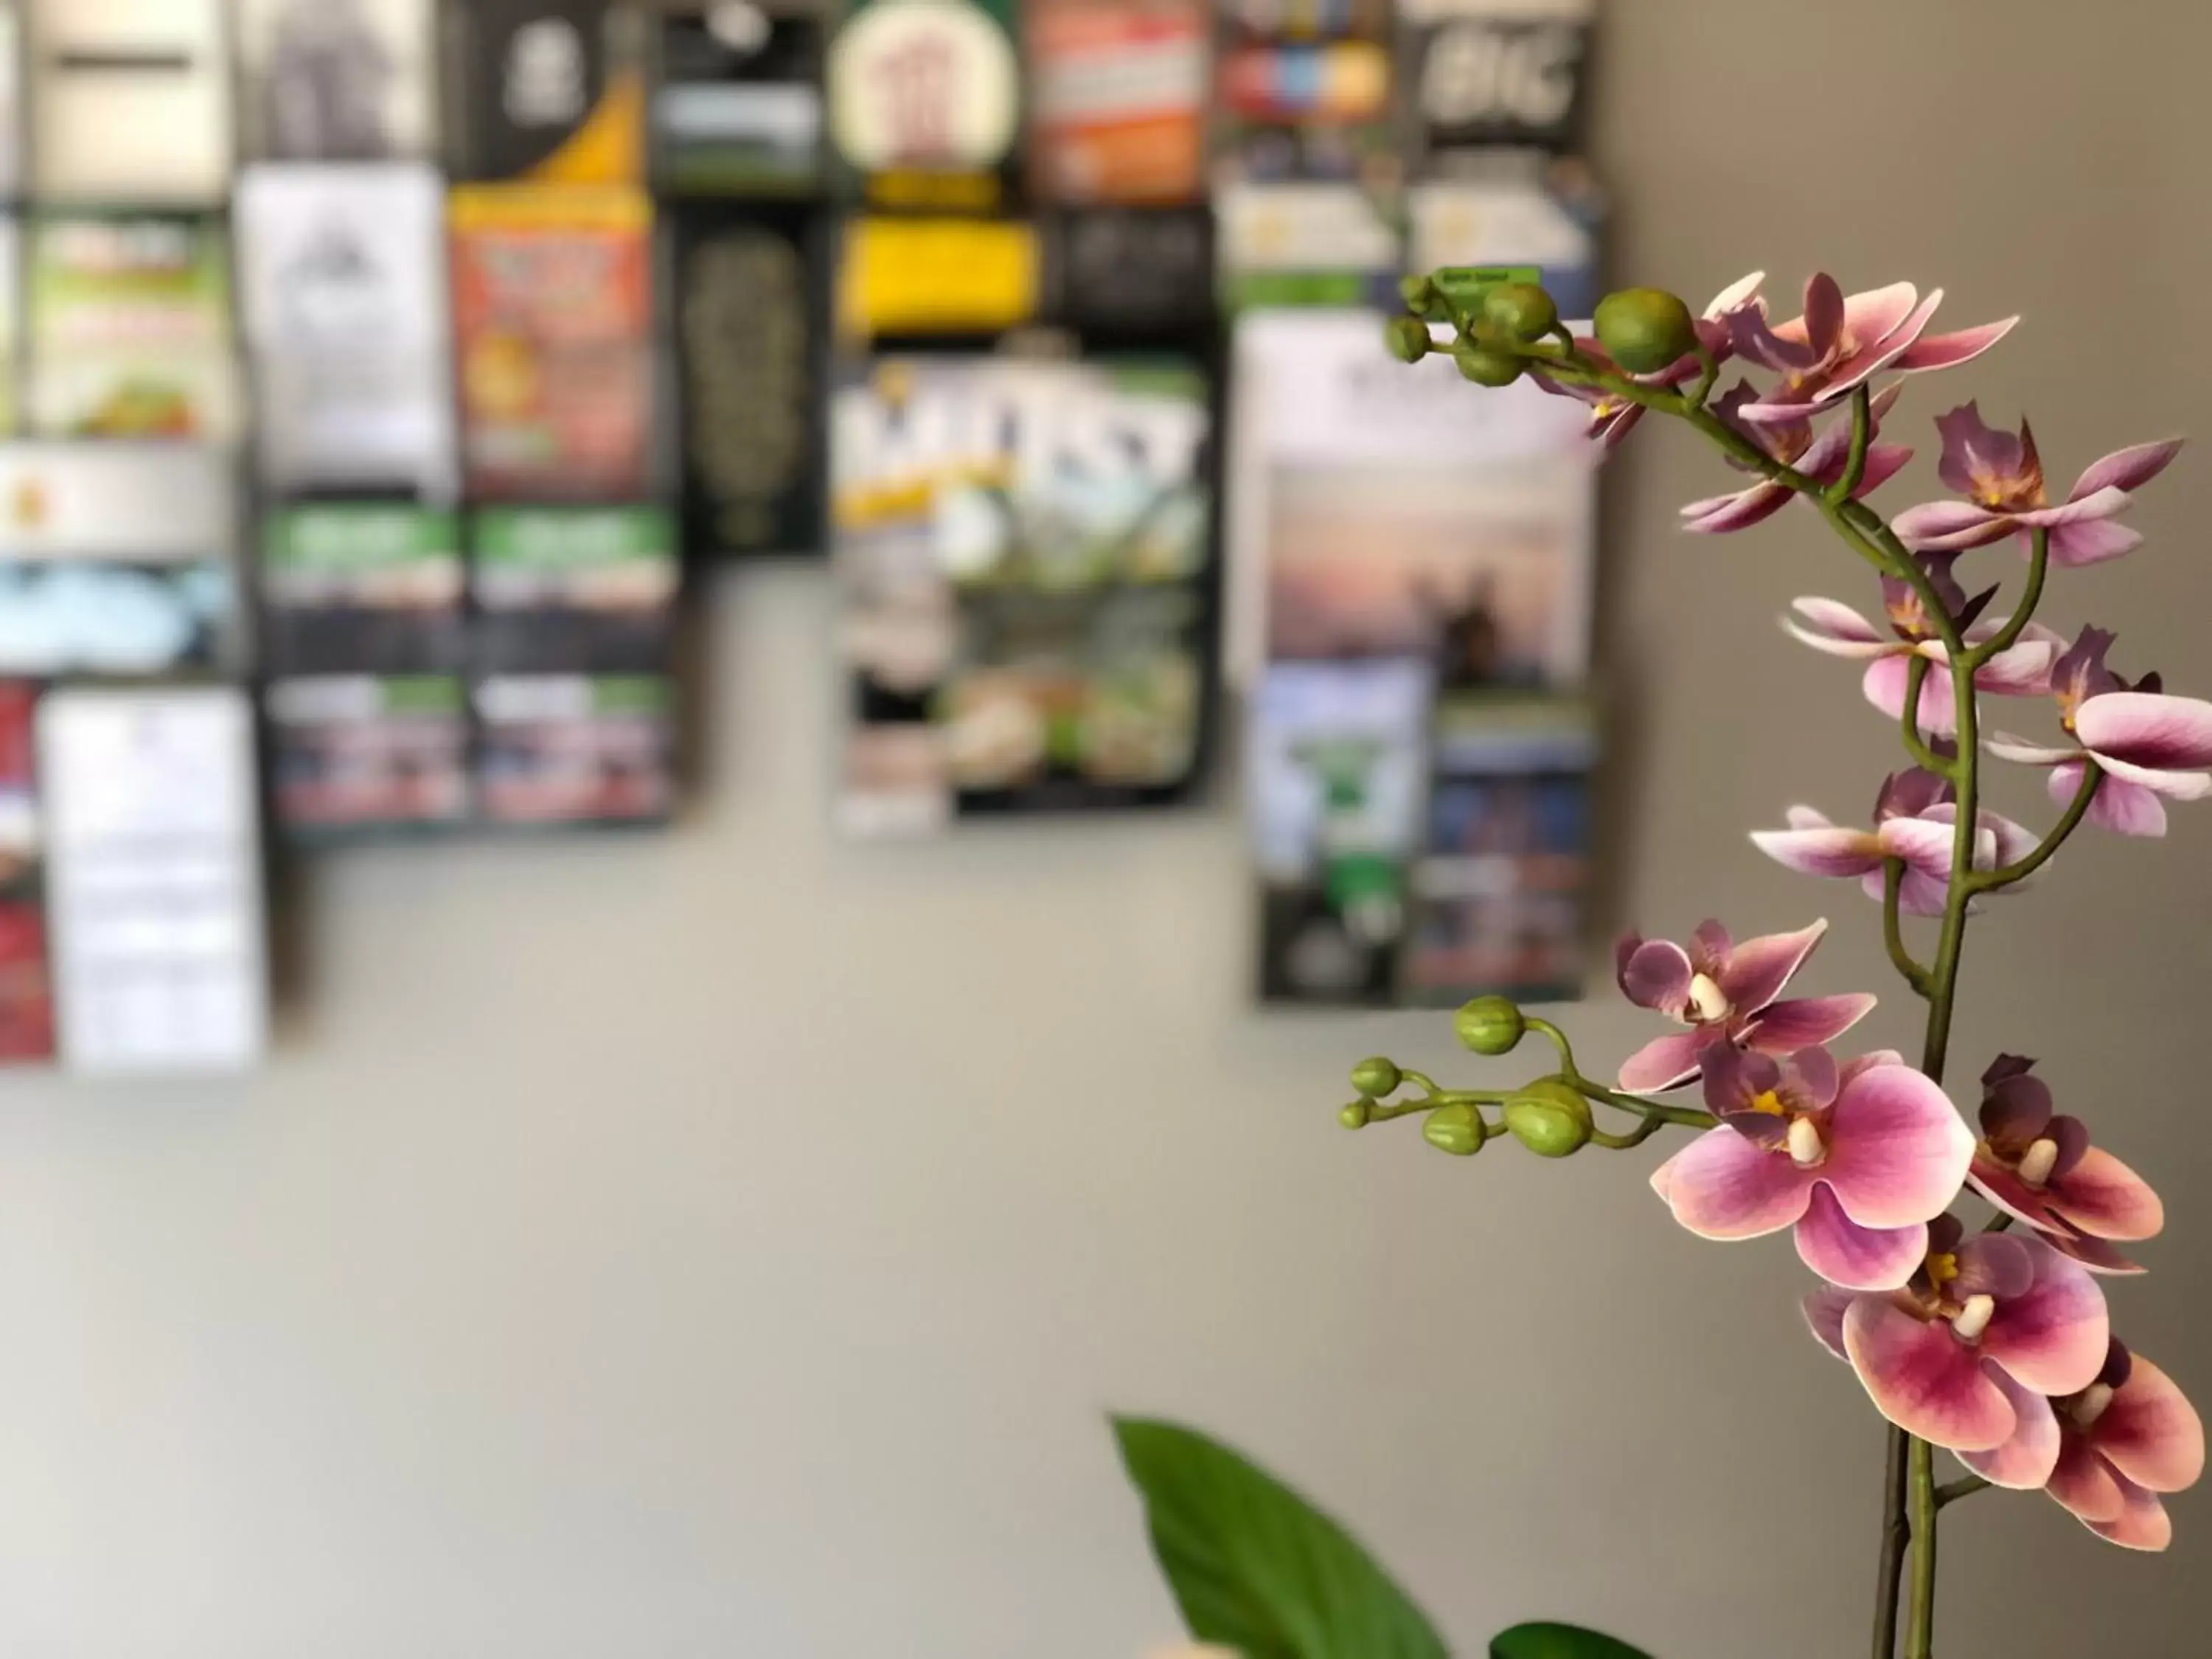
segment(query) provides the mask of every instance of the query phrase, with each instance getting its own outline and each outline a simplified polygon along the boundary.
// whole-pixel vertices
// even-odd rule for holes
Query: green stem
[[[1869,385],[1863,382],[1852,393],[1850,442],[1844,473],[1826,493],[1825,501],[1830,505],[1838,507],[1852,499],[1864,481],[1873,430]]]
[[[1992,1483],[1983,1476],[1970,1474],[1937,1486],[1934,1496],[1938,1510],[1955,1502],[1991,1487]]]
[[[1718,1126],[1719,1119],[1711,1113],[1698,1109],[1675,1106],[1614,1091],[1571,1073],[1566,1080],[1586,1097],[1622,1110],[1639,1114],[1650,1121],[1687,1127],[1709,1128]]]
[[[1937,1548],[1936,1518],[1939,1506],[1933,1474],[1933,1447],[1927,1441],[1914,1438],[1910,1444],[1910,1478],[1913,1541],[1911,1609],[1904,1659],[1932,1659]]]
[[[1928,971],[1912,957],[1902,933],[1900,897],[1906,866],[1902,860],[1891,859],[1885,861],[1883,904],[1884,939],[1892,963],[1914,991],[1925,998],[1929,991]]]
[[[1956,763],[1938,753],[1923,736],[1917,716],[1927,678],[1933,667],[1929,659],[1915,653],[1907,659],[1905,687],[1899,723],[1904,744],[1917,765],[1944,778],[1954,777]]]
[[[1639,1146],[1667,1125],[1667,1119],[1654,1115],[1648,1117],[1636,1128],[1625,1133],[1616,1134],[1593,1128],[1590,1138],[1593,1144],[1613,1150],[1625,1150]]]
[[[1882,1542],[1880,1556],[1872,1659],[1894,1659],[1902,1570],[1911,1532],[1906,1511],[1910,1437],[1902,1430],[1893,1426],[1888,1430],[1887,1474],[1884,1496]]]
[[[2081,824],[2094,802],[2105,774],[2094,763],[2085,763],[2082,780],[2063,815],[2033,850],[2012,865],[1972,875],[1968,885],[1976,893],[2004,888],[2027,879],[2044,866]]]
[[[1989,639],[1968,653],[1968,662],[1976,668],[2014,644],[2032,619],[2041,600],[2049,567],[2049,530],[2037,527],[2032,533],[2030,568],[2021,597],[2007,622]]]

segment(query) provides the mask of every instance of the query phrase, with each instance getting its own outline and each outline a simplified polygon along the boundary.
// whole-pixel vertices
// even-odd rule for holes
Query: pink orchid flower
[[[1952,334],[1930,337],[1925,333],[1943,296],[1940,289],[1922,301],[1914,284],[1905,283],[1846,297],[1832,276],[1814,275],[1806,285],[1803,317],[1771,327],[1763,302],[1746,303],[1732,314],[1735,348],[1741,356],[1783,376],[1781,385],[1767,398],[1742,406],[1741,417],[1763,425],[1801,421],[1813,410],[1832,405],[1881,372],[1908,373],[1950,368],[1972,361],[1997,343],[2019,322],[2018,317]]]
[[[2107,1354],[2111,1330],[2103,1292],[2087,1270],[2037,1238],[1986,1233],[1964,1238],[1957,1218],[1945,1214],[1929,1224],[1928,1256],[1905,1287],[1891,1292],[1859,1292],[1827,1286],[1806,1299],[1805,1314],[1817,1338],[1850,1363],[1879,1411],[1908,1432],[1958,1452],[1990,1452],[2019,1437],[2035,1438],[2050,1399],[2076,1395],[2096,1380]],[[2055,1436],[2040,1442],[2055,1461]]]
[[[2048,1085],[2032,1074],[2033,1060],[2001,1054],[1983,1075],[1984,1099],[1978,1114],[1981,1131],[1968,1181],[1996,1207],[2046,1234],[2065,1253],[2073,1237],[2130,1243],[2154,1237],[2163,1229],[2163,1205],[2151,1187],[2125,1163],[2091,1144],[2088,1128],[2076,1118],[2055,1113]]]
[[[2167,1375],[2113,1338],[2103,1368],[2087,1389],[2047,1401],[2002,1377],[2018,1418],[2014,1436],[1989,1451],[1960,1453],[1962,1462],[1995,1485],[2021,1491],[2040,1488],[2098,1534],[2126,1548],[2160,1552],[2170,1545],[2172,1528],[2160,1495],[2185,1490],[2201,1478],[2205,1461],[2204,1432],[2197,1412]]]
[[[1871,830],[1840,826],[1811,806],[1790,807],[1786,830],[1753,831],[1752,842],[1776,861],[1799,873],[1821,878],[1856,879],[1870,899],[1884,900],[1886,865],[1893,859],[1905,864],[1899,906],[1905,915],[1941,915],[1948,897],[1956,819],[1954,789],[1934,773],[1917,768],[1889,775],[1877,798]],[[2022,827],[1990,810],[1979,811],[1972,866],[1978,871],[1997,868],[2023,858],[2038,844],[2035,837]]]
[[[2031,430],[2024,419],[2017,436],[1986,427],[1973,403],[1937,418],[1944,445],[1939,472],[1944,483],[1967,500],[1925,503],[1899,514],[1893,527],[1907,545],[1923,550],[1963,551],[2017,536],[2027,547],[2035,529],[2048,530],[2050,562],[2061,568],[2081,567],[2122,556],[2141,545],[2142,536],[2113,520],[2132,505],[2131,493],[2166,469],[2183,445],[2178,439],[2131,447],[2106,456],[2083,472],[2064,504],[2049,505],[2045,475]]]
[[[1701,1074],[1701,1052],[1716,1041],[1743,1043],[1765,1054],[1789,1054],[1834,1041],[1876,1006],[1875,996],[1861,994],[1782,1001],[1777,1000],[1826,931],[1825,918],[1796,933],[1756,938],[1735,945],[1721,923],[1709,920],[1698,927],[1689,947],[1629,933],[1616,946],[1617,978],[1629,1000],[1683,1024],[1688,1030],[1661,1036],[1632,1055],[1620,1069],[1620,1087],[1634,1093],[1661,1092],[1683,1085]]]
[[[1758,395],[1747,380],[1723,397],[1715,411],[1772,458],[1826,485],[1840,483],[1847,468],[1852,434],[1847,422],[1832,421],[1817,434],[1810,419],[1762,426],[1742,420],[1740,411]],[[1680,509],[1684,529],[1696,533],[1726,533],[1745,529],[1767,520],[1800,495],[1789,486],[1762,478],[1741,491],[1692,502]],[[1868,451],[1863,477],[1852,498],[1858,500],[1886,483],[1911,461],[1913,452],[1905,447],[1873,442]],[[1901,383],[1884,389],[1873,398],[1874,432],[1902,392]]]
[[[1798,641],[1826,654],[1867,662],[1862,689],[1869,702],[1893,718],[1901,717],[1909,679],[1908,663],[1916,655],[1929,661],[1916,715],[1922,732],[1948,738],[1956,730],[1955,694],[1947,650],[1917,588],[1899,577],[1883,576],[1881,586],[1889,636],[1847,605],[1817,596],[1798,597],[1782,625]],[[2002,696],[2042,696],[2050,689],[2051,671],[2063,645],[2060,636],[2042,624],[2030,623],[2014,642],[1975,672],[1977,690]],[[1981,617],[1996,592],[1995,587],[1968,599],[1951,570],[1957,554],[1917,555],[1924,573],[1969,646],[1989,640],[2002,624]]]
[[[2093,762],[2106,774],[2087,814],[2091,821],[2122,835],[2154,837],[2165,835],[2167,817],[2160,797],[2195,800],[2212,793],[2212,702],[2163,694],[2158,675],[2148,675],[2131,686],[2104,665],[2114,635],[2087,627],[2052,668],[2050,690],[2058,702],[2062,726],[2075,741],[2064,745],[2042,744],[1999,732],[1985,744],[1991,753],[2021,763],[2051,769],[2050,792],[2054,800],[2069,802],[2079,788],[2086,765]]]
[[[1723,1120],[1655,1170],[1650,1182],[1684,1227],[1705,1238],[1738,1241],[1794,1228],[1796,1249],[1808,1266],[1833,1284],[1860,1291],[1893,1291],[1903,1287],[1928,1256],[1928,1224],[1956,1197],[1973,1149],[1973,1139],[1942,1089],[1891,1051],[1867,1055],[1839,1072],[1826,1048],[1808,1048],[1781,1060],[1720,1042],[1705,1051],[1704,1085],[1706,1104]]]
[[[1624,441],[1646,412],[1641,404],[1604,388],[1563,383],[1532,368],[1528,376],[1547,392],[1573,398],[1591,407],[1587,435],[1608,453]],[[1754,301],[1765,273],[1756,270],[1728,287],[1714,298],[1694,326],[1699,340],[1719,363],[1733,354],[1732,332],[1729,319],[1735,311]],[[1703,367],[1697,356],[1691,354],[1656,374],[1628,377],[1641,384],[1658,387],[1679,386],[1698,375]],[[1617,368],[1595,338],[1577,337],[1577,349],[1610,370]]]

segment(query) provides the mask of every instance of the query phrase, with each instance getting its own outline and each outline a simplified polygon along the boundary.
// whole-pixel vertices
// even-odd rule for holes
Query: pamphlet
[[[433,27],[435,0],[235,0],[241,91],[240,125],[247,154],[258,159],[290,161],[356,162],[428,158],[433,155],[436,88]]]
[[[223,0],[25,0],[26,37],[30,44],[33,194],[46,202],[194,205],[217,204],[228,191],[232,166],[230,71]]]
[[[657,180],[669,193],[793,198],[810,195],[820,188],[824,173],[823,30],[819,16],[810,11],[754,3],[754,0],[712,0],[693,9],[672,12],[660,21],[659,76],[652,108]]]

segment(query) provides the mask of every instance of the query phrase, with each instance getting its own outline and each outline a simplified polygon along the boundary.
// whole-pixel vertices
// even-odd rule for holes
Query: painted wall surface
[[[362,852],[319,866],[298,894],[307,971],[278,1062],[240,1086],[93,1091],[26,1075],[0,1087],[0,1653],[25,1659],[595,1659],[599,1656],[1126,1659],[1174,1630],[1100,1419],[1109,1405],[1178,1413],[1238,1438],[1341,1510],[1468,1644],[1516,1616],[1577,1615],[1681,1659],[1820,1659],[1863,1651],[1882,1438],[1855,1384],[1798,1330],[1789,1247],[1706,1247],[1673,1229],[1642,1183],[1656,1151],[1561,1165],[1434,1157],[1410,1130],[1347,1137],[1333,1122],[1344,1068],[1376,1048],[1469,1076],[1437,1018],[1267,1018],[1250,1011],[1243,838],[1229,807],[1166,821],[987,828],[934,847],[854,849],[829,837],[829,598],[818,573],[727,577],[710,592],[712,791],[673,837]],[[1865,0],[1849,7],[1619,0],[1605,46],[1599,155],[1620,201],[1619,273],[1705,295],[1750,267],[1945,285],[1954,324],[2024,310],[2029,324],[1986,368],[1916,386],[1894,429],[1932,441],[1931,416],[1972,394],[2000,422],[2028,400],[2056,480],[2111,447],[2211,422],[2202,397],[2212,247],[2203,196],[2212,14],[2159,0]],[[1674,506],[1717,488],[1717,466],[1679,433],[1648,428],[1614,477],[1605,660],[1622,712],[1608,792],[1620,919],[1674,933],[1716,912],[1745,932],[1833,916],[1821,988],[1885,984],[1873,908],[1769,866],[1742,839],[1795,801],[1863,811],[1893,752],[1846,666],[1802,652],[1774,623],[1793,594],[1872,596],[1808,514],[1711,545],[1675,534]],[[2040,1054],[2061,1097],[2160,1178],[2174,1218],[2151,1278],[2118,1293],[2128,1338],[2212,1399],[2212,1213],[2202,991],[2212,966],[2212,809],[2184,809],[2163,846],[2083,838],[2034,896],[1994,906],[1973,936],[1955,1053],[1969,1077],[2001,1045]],[[1946,1656],[2197,1655],[2212,1601],[2212,1498],[2194,1498],[2163,1563],[2106,1548],[2041,1498],[1954,1509],[1943,1546]],[[2120,627],[2126,663],[2212,688],[2212,449],[2200,447],[2141,506],[2148,550],[2055,586],[2056,614]],[[1587,1057],[1617,1057],[1649,1029],[1606,994],[1572,1017]],[[1910,1043],[1915,1010],[1890,995],[1869,1036]],[[2028,817],[2040,796],[2017,779],[1998,800]]]

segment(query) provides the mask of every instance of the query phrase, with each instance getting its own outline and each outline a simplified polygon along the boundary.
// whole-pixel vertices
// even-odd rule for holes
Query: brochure
[[[643,15],[601,0],[472,0],[449,9],[449,149],[458,178],[483,181],[517,181],[553,185],[636,186],[644,183],[645,86],[636,33],[646,23]]]
[[[54,1009],[47,951],[43,886],[43,835],[36,784],[33,721],[38,689],[24,682],[0,682],[0,1065],[50,1060],[54,1054]]]
[[[247,155],[271,161],[358,162],[428,158],[433,155],[436,87],[433,27],[435,0],[234,0],[241,93],[240,123]]]
[[[485,820],[512,825],[655,823],[669,816],[674,801],[674,701],[672,683],[659,675],[495,674],[477,683],[473,700],[481,726],[480,799]]]
[[[828,46],[825,74],[831,141],[840,162],[861,182],[871,204],[891,209],[979,213],[1000,208],[1018,169],[1023,90],[1012,0],[860,0],[847,9]]]
[[[528,186],[471,186],[452,194],[453,289],[460,397],[465,489],[478,501],[635,500],[652,494],[655,404],[651,200],[635,191]]]
[[[1042,0],[1027,9],[1024,24],[1033,105],[1030,120],[1029,185],[1036,201],[1069,204],[1192,204],[1203,197],[1208,22],[1206,9],[1196,0]]]
[[[974,356],[879,357],[837,392],[832,410],[831,466],[835,562],[845,603],[842,647],[854,678],[842,823],[860,835],[925,830],[961,814],[1168,804],[1186,794],[1197,772],[1208,706],[1212,573],[1208,385],[1194,363],[1172,359],[1044,362]]]
[[[659,75],[652,108],[657,180],[665,192],[783,198],[811,196],[824,181],[823,33],[820,17],[805,10],[752,3],[752,0],[714,0],[660,19]]]
[[[34,197],[48,202],[213,204],[225,196],[232,167],[230,82],[224,0],[24,0],[25,35],[30,45],[32,180]]]
[[[313,836],[453,825],[466,819],[471,807],[470,732],[464,681],[456,675],[429,673],[301,673],[273,678],[266,693],[273,801],[277,819],[289,835]]]

